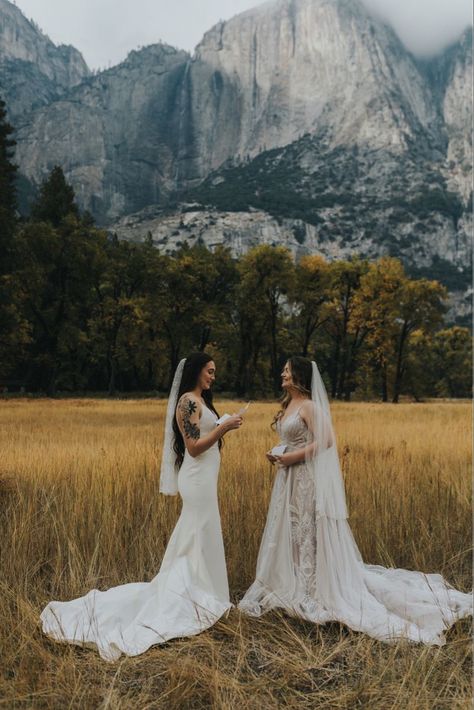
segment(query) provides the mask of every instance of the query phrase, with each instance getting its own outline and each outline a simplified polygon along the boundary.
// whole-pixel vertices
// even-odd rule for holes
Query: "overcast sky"
[[[138,0],[127,1],[121,0],[16,0],[16,4],[28,18],[32,18],[55,43],[72,44],[82,52],[90,68],[104,68],[122,61],[131,49],[161,41],[192,52],[206,30],[221,19],[227,19],[240,12],[259,4],[258,0]],[[426,55],[435,53],[454,40],[472,20],[472,0],[363,0],[369,9],[376,10],[386,20],[390,22],[406,46],[416,54]]]

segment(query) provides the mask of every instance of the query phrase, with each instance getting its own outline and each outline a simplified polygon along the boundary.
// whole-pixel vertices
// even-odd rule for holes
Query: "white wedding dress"
[[[142,653],[155,644],[160,644],[173,638],[195,635],[210,627],[231,608],[217,495],[217,486],[220,463],[220,454],[217,442],[203,453],[193,458],[186,451],[178,476],[178,487],[183,503],[181,515],[171,536],[158,574],[149,582],[128,583],[101,591],[95,588],[82,597],[68,601],[50,601],[40,615],[44,633],[55,640],[96,648],[105,661],[115,661],[123,654],[134,656]],[[214,429],[217,416],[204,405],[200,422],[201,433],[205,435]]]
[[[309,621],[320,624],[333,620],[346,624],[350,628],[386,642],[394,642],[402,639],[436,645],[445,644],[444,633],[456,620],[472,614],[472,595],[455,590],[440,575],[364,564],[344,513],[338,514],[333,506],[327,504],[325,514],[318,513],[316,482],[311,467],[304,462],[288,467],[279,467],[272,492],[268,515],[257,561],[256,579],[238,605],[239,609],[252,616],[258,616],[271,609],[278,608]],[[314,440],[298,410],[277,423],[278,432],[288,451],[304,447]],[[323,488],[335,481],[324,482],[325,470],[335,478],[337,452],[331,447],[321,453],[319,479]]]

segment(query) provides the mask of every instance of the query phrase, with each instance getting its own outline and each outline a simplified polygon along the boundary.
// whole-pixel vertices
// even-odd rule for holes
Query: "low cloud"
[[[249,0],[181,0],[171,3],[167,0],[136,0],[132,3],[111,0],[15,0],[18,6],[28,18],[33,18],[55,43],[72,44],[80,50],[91,68],[103,68],[120,62],[131,49],[161,41],[192,52],[206,30],[221,19],[227,19],[260,3]],[[362,0],[366,7],[392,26],[408,49],[414,53],[423,56],[435,54],[457,38],[472,21],[471,0]]]
[[[428,56],[435,55],[458,38],[464,29],[472,24],[472,7],[471,0],[362,0],[366,7],[392,26],[404,44],[410,51],[419,56]]]

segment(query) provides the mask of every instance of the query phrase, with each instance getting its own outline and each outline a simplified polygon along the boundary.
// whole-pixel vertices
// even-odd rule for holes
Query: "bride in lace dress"
[[[315,362],[297,356],[289,359],[282,373],[283,401],[274,423],[285,448],[284,453],[267,452],[267,458],[278,466],[257,563],[256,578],[239,604],[240,610],[254,617],[274,608],[280,608],[295,616],[320,624],[334,619],[381,641],[394,642],[402,639],[440,646],[445,643],[444,632],[459,619],[472,614],[472,595],[454,589],[439,575],[372,565],[363,562],[348,523],[344,488],[326,391]]]
[[[55,640],[96,648],[105,661],[115,661],[123,654],[134,656],[142,653],[152,646],[176,637],[195,635],[212,625],[231,608],[217,495],[221,438],[226,432],[240,427],[243,419],[236,414],[217,425],[218,416],[212,401],[211,387],[215,377],[215,364],[210,356],[199,351],[178,363],[167,407],[160,485],[161,492],[170,495],[180,493],[183,503],[181,515],[172,533],[158,574],[149,582],[126,583],[103,591],[93,589],[82,597],[67,601],[50,601],[40,614],[44,633]]]

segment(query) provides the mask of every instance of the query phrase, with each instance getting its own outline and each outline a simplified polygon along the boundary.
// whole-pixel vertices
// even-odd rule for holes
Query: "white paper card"
[[[216,420],[216,425],[218,425],[222,423],[232,416],[226,413]]]
[[[286,450],[287,446],[283,444],[278,445],[272,448],[270,453],[274,456],[279,456],[283,454]]]
[[[225,413],[220,418],[216,420],[216,425],[218,425],[222,423],[232,416],[231,414]],[[249,407],[250,403],[250,401],[236,413],[238,414],[236,415],[243,416]]]

